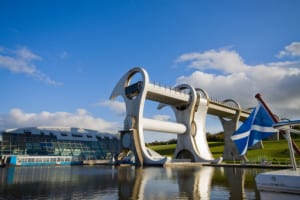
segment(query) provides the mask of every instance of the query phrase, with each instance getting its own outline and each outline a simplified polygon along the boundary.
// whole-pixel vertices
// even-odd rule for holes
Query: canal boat
[[[13,155],[8,155],[3,158],[3,161],[4,159],[3,165],[14,166],[32,166],[51,165],[78,165],[82,164],[83,161],[80,159],[70,156],[33,156]]]

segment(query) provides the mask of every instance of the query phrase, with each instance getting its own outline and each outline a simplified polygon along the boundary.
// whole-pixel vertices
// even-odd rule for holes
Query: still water
[[[213,167],[149,167],[119,166],[44,166],[42,167],[12,167],[0,168],[0,199],[86,199],[105,199],[109,200],[118,199],[156,199],[250,199],[259,199],[260,197],[256,187],[254,179],[257,174],[264,171],[260,169],[250,169],[226,167],[227,168]]]

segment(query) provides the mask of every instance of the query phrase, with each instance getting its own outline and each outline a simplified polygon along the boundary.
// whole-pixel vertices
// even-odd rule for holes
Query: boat
[[[273,127],[277,129],[285,132],[285,137],[288,143],[291,160],[292,164],[292,168],[288,169],[273,171],[263,173],[259,174],[255,177],[256,184],[258,189],[260,193],[261,199],[283,199],[288,200],[299,199],[300,193],[300,168],[297,167],[296,161],[294,155],[293,144],[291,139],[290,132],[299,133],[299,130],[292,129],[292,125],[300,125],[300,120],[296,120],[292,121],[286,122],[280,122],[276,123]]]
[[[261,199],[277,199],[281,198],[286,200],[289,199],[299,199],[300,193],[300,170],[299,168],[295,170],[293,169],[287,169],[267,172],[258,174],[255,179],[258,191],[260,192],[260,195]]]
[[[279,133],[281,133],[287,141],[289,150],[290,157],[292,165],[292,168],[288,169],[267,172],[258,174],[255,178],[257,188],[260,193],[261,199],[284,199],[286,200],[299,199],[300,193],[300,168],[298,168],[295,158],[295,153],[299,154],[300,151],[298,147],[292,140],[290,133],[300,134],[300,130],[293,128],[296,126],[300,126],[300,120],[280,120],[276,117],[274,115],[263,100],[259,93],[255,97],[263,104],[274,121],[273,128],[277,129]]]
[[[14,155],[7,155],[3,158],[5,161],[3,163],[4,166],[32,166],[51,165],[78,165],[82,164],[82,160],[78,159],[73,158],[75,157],[69,156],[34,156]]]

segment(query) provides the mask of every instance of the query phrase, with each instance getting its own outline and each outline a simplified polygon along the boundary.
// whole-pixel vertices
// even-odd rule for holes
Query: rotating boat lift
[[[113,90],[110,99],[114,99],[118,96],[122,96],[126,105],[126,116],[124,122],[124,129],[120,131],[121,135],[120,139],[121,145],[121,149],[127,149],[134,152],[136,159],[136,163],[143,165],[162,165],[170,161],[170,158],[164,157],[145,146],[144,131],[153,131],[177,134],[177,143],[174,155],[174,159],[188,159],[193,162],[220,162],[223,158],[214,159],[208,145],[206,137],[206,118],[207,114],[217,115],[221,120],[224,129],[225,137],[225,148],[223,156],[227,159],[238,157],[238,153],[233,142],[228,140],[232,134],[237,128],[239,120],[243,121],[249,116],[249,112],[241,109],[238,103],[232,100],[227,100],[221,103],[210,99],[207,93],[203,89],[195,88],[187,84],[182,84],[173,88],[169,88],[150,83],[148,74],[145,69],[137,67],[128,71],[119,81]],[[147,99],[158,102],[158,110],[166,106],[170,106],[175,114],[176,122],[163,121],[146,118],[143,117],[145,102]],[[131,83],[132,79],[139,72],[142,76],[142,81]],[[232,102],[237,106],[231,106],[226,103]]]

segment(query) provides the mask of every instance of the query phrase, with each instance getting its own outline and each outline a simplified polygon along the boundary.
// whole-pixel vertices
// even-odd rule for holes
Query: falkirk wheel
[[[162,156],[156,152],[146,147],[144,137],[144,131],[155,131],[163,133],[172,133],[177,134],[177,143],[174,155],[174,159],[184,159],[193,162],[212,162],[216,163],[222,161],[222,157],[215,159],[210,151],[206,137],[206,118],[207,114],[212,114],[219,117],[223,125],[225,136],[225,143],[223,157],[229,160],[239,157],[237,150],[234,144],[230,139],[231,134],[237,129],[239,120],[244,120],[248,117],[249,113],[242,110],[238,104],[232,100],[227,100],[221,103],[210,100],[208,94],[203,90],[198,88],[194,88],[190,85],[184,83],[173,88],[169,88],[150,83],[148,74],[144,68],[137,67],[128,71],[119,81],[113,90],[110,99],[114,99],[119,96],[122,96],[126,105],[126,115],[123,130],[121,130],[120,143],[121,149],[127,149],[132,151],[135,156],[136,163],[140,165],[162,165],[172,160],[170,158]],[[170,106],[174,112],[176,118],[176,122],[155,120],[143,117],[145,103],[146,99],[158,102],[158,110],[166,106]],[[133,83],[131,82],[136,74],[140,74],[143,80]],[[229,101],[233,102],[236,106],[229,106],[225,103]]]

